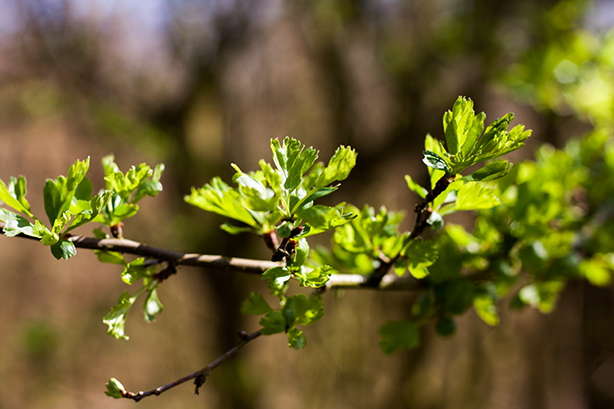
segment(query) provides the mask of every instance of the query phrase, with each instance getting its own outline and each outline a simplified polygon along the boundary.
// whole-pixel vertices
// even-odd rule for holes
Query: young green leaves
[[[313,294],[309,297],[303,294],[298,294],[287,299],[282,308],[278,309],[272,309],[262,295],[251,293],[248,299],[244,301],[241,310],[243,314],[261,315],[265,315],[259,322],[262,327],[261,332],[264,335],[270,335],[285,332],[288,338],[289,346],[295,349],[305,348],[306,344],[306,340],[305,336],[301,330],[296,327],[299,325],[306,326],[315,323],[324,316],[323,303],[321,296]]]
[[[121,237],[121,232],[116,229],[124,219],[134,216],[138,211],[139,207],[137,203],[146,196],[150,196],[154,197],[163,189],[160,179],[164,170],[164,164],[159,164],[153,169],[144,163],[137,166],[132,166],[125,174],[120,171],[118,166],[114,161],[114,155],[107,155],[102,161],[105,173],[106,189],[112,193],[108,205],[104,207],[101,218],[98,220],[112,228],[116,236]]]
[[[525,131],[523,124],[508,130],[514,115],[510,113],[494,122],[484,130],[485,113],[474,114],[473,103],[469,98],[459,97],[451,110],[444,114],[443,123],[446,145],[427,134],[423,161],[428,167],[430,178],[430,189],[424,189],[407,174],[406,179],[408,187],[422,198],[423,202],[417,207],[421,213],[428,204],[430,213],[426,222],[438,231],[443,225],[442,216],[461,210],[475,210],[491,208],[500,203],[493,188],[482,184],[505,176],[511,170],[511,164],[507,161],[503,160],[490,163],[466,176],[458,175],[465,169],[479,162],[496,158],[523,146],[524,140],[530,136],[531,130]]]
[[[333,183],[346,179],[356,162],[356,153],[352,148],[340,146],[326,165],[317,162],[318,150],[303,145],[300,141],[286,137],[281,143],[278,139],[270,140],[274,166],[261,159],[259,171],[244,172],[237,165],[231,164],[236,172],[233,178],[238,187],[231,187],[218,178],[214,178],[210,183],[199,189],[193,188],[191,194],[185,197],[186,202],[208,211],[214,212],[241,222],[242,226],[224,224],[221,228],[232,234],[250,232],[265,236],[274,252],[273,261],[285,261],[284,265],[268,269],[262,274],[272,292],[279,300],[283,309],[273,310],[260,295],[252,295],[244,307],[244,312],[264,316],[260,322],[263,334],[286,332],[291,346],[297,348],[304,347],[306,340],[302,332],[296,328],[297,324],[307,325],[323,315],[320,297],[313,296],[308,299],[303,294],[288,298],[284,295],[292,277],[303,287],[319,288],[325,285],[331,274],[332,267],[325,265],[310,268],[305,265],[310,250],[306,237],[344,225],[356,216],[345,210],[345,202],[334,206],[314,205],[315,201],[335,191],[339,187]]]
[[[523,125],[518,125],[510,130],[509,127],[514,118],[513,114],[509,113],[494,122],[484,130],[485,113],[475,114],[473,108],[473,103],[469,98],[459,97],[451,110],[444,113],[443,124],[447,150],[442,144],[435,150],[425,150],[423,160],[426,165],[435,169],[444,171],[447,176],[452,176],[460,173],[467,168],[479,162],[496,158],[519,148],[524,145],[524,141],[531,135],[531,130],[525,131]],[[504,175],[509,170],[508,163],[504,161],[493,167],[484,168],[479,175],[474,176],[473,180],[493,179]]]
[[[139,258],[134,262],[127,265],[122,274],[122,279],[130,284],[139,279],[144,277],[143,285],[132,297],[128,291],[124,291],[120,297],[116,305],[103,317],[103,321],[108,327],[107,333],[117,339],[130,339],[125,333],[125,327],[127,316],[131,308],[141,293],[146,292],[147,296],[143,308],[144,317],[147,322],[151,322],[155,320],[155,315],[162,312],[163,307],[159,300],[157,292],[157,288],[159,281],[151,277],[155,271],[155,267],[150,267],[144,266],[143,259]]]
[[[261,234],[277,229],[281,237],[288,237],[281,232],[285,231],[289,233],[293,228],[304,222],[308,231],[304,235],[311,235],[325,231],[347,222],[354,216],[344,211],[343,204],[334,207],[314,205],[314,201],[335,191],[339,186],[330,184],[347,178],[356,161],[356,153],[352,148],[340,146],[325,167],[322,163],[315,164],[319,152],[310,147],[305,147],[300,141],[287,137],[281,142],[274,138],[271,143],[274,167],[262,160],[259,162],[260,170],[253,172],[245,173],[236,164],[232,165],[236,172],[233,181],[239,186],[232,188],[217,177],[200,189],[193,188],[191,194],[185,197],[186,202],[208,211],[214,212],[241,222],[247,226],[236,226],[225,224],[221,227],[229,233],[251,232]]]
[[[39,238],[44,245],[50,246],[53,255],[57,258],[67,259],[77,253],[74,245],[67,237],[68,232],[94,219],[108,202],[111,193],[103,191],[92,198],[92,184],[85,176],[89,168],[89,158],[84,161],[76,161],[69,169],[67,177],[59,176],[56,180],[48,179],[44,188],[44,205],[51,227],[45,226],[42,221],[31,213],[29,204],[25,197],[26,193],[26,179],[22,176],[17,179],[11,176],[8,186],[0,180],[0,199],[8,206],[32,219],[31,221],[24,217],[6,209],[0,209],[0,219],[6,223],[4,229],[5,235],[10,236],[21,234]]]

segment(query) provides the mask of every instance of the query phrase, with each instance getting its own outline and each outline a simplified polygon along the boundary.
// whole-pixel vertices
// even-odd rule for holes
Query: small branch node
[[[199,390],[205,382],[206,380],[206,375],[201,374],[196,377],[194,382],[195,386],[195,394],[198,395],[199,395]]]

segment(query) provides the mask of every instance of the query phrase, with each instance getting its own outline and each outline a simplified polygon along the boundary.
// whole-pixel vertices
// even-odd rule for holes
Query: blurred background
[[[425,133],[442,138],[441,116],[461,94],[473,98],[476,110],[486,112],[488,123],[510,111],[535,134],[511,160],[528,159],[542,142],[559,146],[596,128],[611,130],[614,104],[614,42],[609,31],[614,24],[614,1],[492,0],[1,0],[0,5],[0,178],[27,174],[33,213],[43,213],[42,188],[46,178],[65,174],[73,161],[91,156],[90,176],[96,189],[103,187],[101,157],[113,152],[122,171],[142,162],[166,164],[161,195],[143,200],[140,213],[125,224],[125,237],[174,250],[265,259],[271,256],[262,243],[244,236],[228,236],[217,228],[222,220],[183,203],[183,196],[218,175],[230,183],[232,161],[245,170],[255,169],[260,158],[270,159],[269,139],[288,135],[320,150],[320,159],[327,161],[339,144],[350,145],[359,152],[357,167],[331,200],[411,212],[416,200],[402,178],[408,173],[421,182],[427,179],[421,155]],[[305,329],[309,345],[299,352],[287,348],[285,336],[260,337],[212,374],[196,397],[191,383],[138,403],[139,408],[614,408],[614,300],[612,291],[570,282],[553,313],[547,316],[530,309],[512,313],[503,305],[501,325],[489,328],[471,310],[459,320],[457,335],[447,341],[426,330],[419,349],[386,356],[379,351],[377,329],[386,321],[409,317],[412,294],[357,291],[325,295],[326,315],[320,323]],[[110,338],[101,320],[128,286],[120,280],[120,267],[98,262],[94,255],[82,249],[71,261],[56,261],[47,249],[34,241],[0,238],[0,408],[129,408],[136,403],[108,398],[103,393],[106,380],[115,376],[131,391],[152,389],[203,367],[237,342],[237,332],[257,330],[257,319],[240,315],[239,307],[250,291],[265,290],[259,277],[183,268],[158,290],[165,309],[154,324],[145,324],[136,305],[125,326],[130,342]]]

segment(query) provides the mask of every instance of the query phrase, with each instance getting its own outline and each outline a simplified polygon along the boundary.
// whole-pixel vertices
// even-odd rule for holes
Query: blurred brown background
[[[420,154],[425,133],[441,137],[441,117],[459,95],[470,96],[491,121],[512,110],[535,134],[520,156],[528,157],[545,140],[557,146],[591,128],[587,122],[519,97],[513,98],[506,75],[530,52],[557,40],[558,32],[584,28],[602,30],[608,23],[609,2],[566,1],[410,0],[252,0],[3,0],[0,4],[0,178],[27,174],[33,211],[43,214],[41,189],[46,178],[64,174],[74,160],[92,157],[89,175],[97,189],[103,186],[100,158],[111,152],[122,169],[141,162],[165,164],[164,190],[156,199],[144,199],[141,212],[126,224],[125,235],[129,238],[176,250],[259,258],[270,257],[262,244],[247,237],[226,235],[217,228],[222,220],[183,203],[182,196],[217,175],[230,182],[232,161],[245,170],[255,169],[260,158],[270,159],[269,139],[289,135],[320,150],[320,158],[326,161],[339,144],[351,145],[360,153],[356,169],[331,200],[411,212],[415,199],[404,184],[405,173],[426,180]],[[459,332],[449,341],[426,331],[420,349],[384,356],[377,347],[377,330],[383,322],[408,317],[412,294],[347,291],[342,298],[326,293],[326,317],[307,331],[308,347],[299,352],[287,348],[284,336],[261,337],[212,374],[196,397],[190,384],[137,404],[141,408],[605,408],[614,407],[614,345],[612,291],[574,282],[566,289],[554,314],[545,316],[529,309],[519,312],[502,311],[502,325],[490,328],[469,311],[459,322]],[[260,278],[183,268],[159,289],[165,309],[154,324],[144,324],[138,304],[130,314],[126,328],[130,342],[110,338],[101,320],[127,286],[120,279],[120,267],[101,264],[85,249],[69,261],[55,261],[48,249],[30,240],[0,238],[0,408],[127,408],[136,405],[131,401],[116,401],[103,395],[105,381],[115,376],[131,391],[151,389],[201,368],[236,343],[238,330],[255,331],[258,320],[239,314],[240,303],[251,291],[265,289]],[[550,21],[556,9],[564,24],[558,26]]]

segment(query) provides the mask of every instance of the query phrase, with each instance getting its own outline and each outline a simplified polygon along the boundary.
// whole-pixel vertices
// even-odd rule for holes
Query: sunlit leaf
[[[462,178],[462,180],[475,182],[477,181],[481,181],[483,182],[497,179],[502,177],[506,175],[510,170],[512,166],[508,161],[503,160],[491,163],[476,171],[469,175]]]
[[[163,306],[160,301],[157,292],[157,288],[155,287],[148,291],[149,292],[144,305],[144,317],[147,322],[152,322],[155,320],[155,316],[163,311]]]
[[[107,333],[117,339],[128,339],[124,331],[125,329],[126,317],[132,305],[133,305],[137,297],[133,297],[126,291],[123,292],[117,303],[103,319],[103,323],[108,324],[108,329]]]

